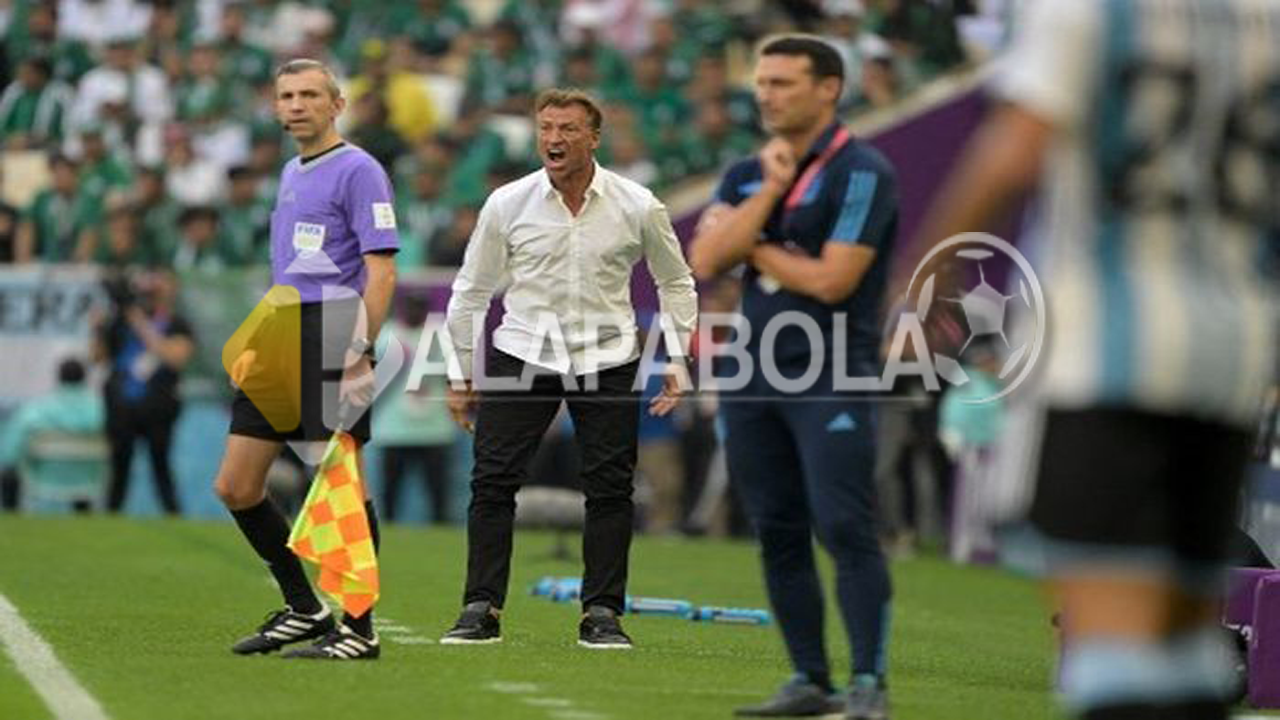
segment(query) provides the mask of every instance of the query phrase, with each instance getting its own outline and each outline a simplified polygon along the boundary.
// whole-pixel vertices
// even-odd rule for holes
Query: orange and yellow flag
[[[330,441],[304,504],[292,529],[288,545],[297,556],[320,566],[319,587],[339,601],[345,612],[354,617],[362,616],[377,602],[379,595],[379,578],[377,560],[364,504],[365,493],[357,462],[357,447],[354,439],[347,432],[337,431]]]

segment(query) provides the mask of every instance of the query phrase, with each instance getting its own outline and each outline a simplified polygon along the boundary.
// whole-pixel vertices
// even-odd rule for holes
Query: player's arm
[[[382,326],[388,315],[397,279],[394,257],[399,248],[399,238],[396,227],[393,194],[389,179],[379,165],[371,161],[358,167],[349,177],[345,197],[348,218],[359,248],[365,268],[366,277],[363,298],[365,327],[354,328],[359,337],[352,338],[376,342]],[[347,358],[349,362],[357,358]]]
[[[135,306],[128,309],[125,316],[132,330],[144,344],[148,352],[152,353],[165,365],[175,371],[179,371],[190,361],[195,351],[195,344],[189,332],[182,331],[166,335],[157,330],[140,308]]]
[[[1019,105],[1005,104],[996,109],[981,125],[922,222],[919,247],[921,256],[938,243],[956,234],[984,230],[1006,215],[1016,202],[1033,187],[1038,177],[1045,154],[1054,134],[1053,124],[1042,115]]]
[[[896,182],[892,172],[886,169],[859,168],[850,172],[839,213],[833,226],[832,235],[823,245],[817,257],[772,243],[762,244],[753,251],[752,261],[758,271],[773,278],[785,289],[830,304],[841,302],[853,294],[890,234],[897,215]]]
[[[680,347],[667,347],[667,352],[673,361],[667,372],[662,392],[650,403],[650,413],[661,417],[675,408],[680,396],[686,388],[687,372],[683,372],[690,353],[692,338],[697,322],[697,295],[694,281],[665,207],[655,199],[644,220],[642,239],[646,264],[658,288],[661,316],[670,319]]]
[[[471,383],[475,335],[478,321],[482,323],[497,286],[507,269],[508,249],[499,218],[497,205],[492,194],[481,209],[476,226],[468,243],[462,265],[455,277],[446,313],[446,326],[457,364],[447,364],[451,382],[446,391],[446,403],[454,422],[469,432],[475,431],[471,412],[477,400]]]
[[[689,260],[694,276],[700,280],[708,280],[734,267],[749,258],[774,207],[784,196],[794,179],[796,162],[790,147],[775,137],[760,152],[763,177],[759,191],[736,204],[717,202],[705,211],[690,247]]]
[[[815,258],[800,251],[792,251],[776,244],[761,244],[752,251],[751,260],[759,271],[775,279],[784,289],[814,298],[826,304],[838,303],[852,295],[875,257],[876,251],[868,246],[832,241],[824,244],[820,256]]]
[[[36,247],[35,222],[31,215],[25,215],[19,220],[15,238],[14,255],[14,264],[22,264],[32,262],[35,258]]]
[[[1100,14],[1096,3],[1083,3],[1072,0],[1042,0],[1028,5],[1018,23],[1020,30],[1007,57],[1001,60],[992,91],[1007,102],[996,107],[980,125],[922,222],[915,246],[923,256],[936,244],[959,233],[985,230],[1009,211],[1017,199],[1029,191],[1038,179],[1040,169],[1055,134],[1079,125],[1090,103],[1089,74],[1094,64],[1089,62],[1100,41]]]
[[[397,281],[397,276],[394,253],[388,251],[373,251],[363,255],[367,276],[367,280],[364,295],[364,300],[367,323],[367,337],[372,340],[377,338],[389,312]]]

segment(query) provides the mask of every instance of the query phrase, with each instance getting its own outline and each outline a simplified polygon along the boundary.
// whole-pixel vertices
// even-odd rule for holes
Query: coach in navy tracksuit
[[[874,448],[875,406],[855,393],[833,389],[837,363],[845,377],[879,376],[879,311],[897,219],[894,172],[885,159],[866,144],[852,138],[834,116],[844,73],[839,57],[825,42],[790,36],[764,46],[756,67],[756,93],[764,123],[773,137],[758,155],[735,164],[726,172],[712,207],[705,213],[691,250],[691,266],[704,279],[746,262],[742,311],[751,328],[746,348],[754,366],[745,387],[722,392],[729,470],[760,539],[768,592],[797,675],[766,703],[737,711],[741,716],[805,715],[844,711],[849,718],[886,718],[885,659],[891,583],[875,530]],[[823,598],[812,550],[813,533],[836,560],[838,601],[853,652],[853,679],[847,699],[834,696],[823,639]],[[771,359],[785,379],[803,376],[812,361],[818,368],[814,382],[791,389],[760,371]],[[742,369],[733,358],[724,358],[716,373],[727,378]],[[769,339],[766,328],[771,321],[788,324]],[[803,327],[806,323],[822,339],[821,348]]]

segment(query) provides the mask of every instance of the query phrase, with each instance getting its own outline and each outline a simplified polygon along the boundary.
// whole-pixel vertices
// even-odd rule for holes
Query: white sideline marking
[[[610,716],[595,712],[579,710],[561,710],[551,713],[551,717],[561,720],[604,720]]]
[[[533,693],[538,691],[539,687],[537,684],[525,682],[492,682],[487,686],[493,691],[502,693],[511,694]]]
[[[424,645],[435,644],[435,640],[418,636],[409,636],[405,637],[399,636],[389,636],[385,639],[389,642],[402,645]]]
[[[520,699],[525,703],[532,706],[541,707],[569,708],[573,704],[571,700],[563,698],[545,697],[528,697]]]
[[[395,624],[379,624],[375,622],[375,626],[379,633],[404,634],[411,633],[413,632],[412,628],[406,626]]]
[[[71,673],[55,656],[53,650],[23,619],[16,608],[4,595],[0,593],[0,642],[12,658],[17,669],[27,680],[42,699],[57,720],[106,720],[107,716],[99,703],[79,683]]]

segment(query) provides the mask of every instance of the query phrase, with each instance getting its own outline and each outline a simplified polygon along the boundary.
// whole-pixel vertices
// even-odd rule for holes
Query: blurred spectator
[[[451,146],[459,149],[449,176],[448,195],[456,203],[482,203],[486,196],[486,178],[491,168],[506,160],[506,147],[503,138],[488,126],[488,112],[478,111],[461,117],[450,127],[445,139]]]
[[[968,349],[962,359],[963,369],[969,381],[962,385],[949,387],[943,396],[939,412],[939,439],[955,466],[951,515],[950,552],[953,559],[961,562],[993,560],[997,551],[987,504],[983,500],[992,470],[991,453],[1000,434],[1004,413],[1004,400],[994,399],[1003,387],[998,378],[1000,368],[999,357],[989,342],[978,342]]]
[[[348,91],[349,101],[356,104],[368,93],[375,93],[385,105],[387,117],[385,123],[398,134],[400,142],[397,147],[396,154],[404,151],[406,143],[412,144],[429,134],[437,124],[436,111],[423,77],[415,72],[409,64],[413,51],[401,49],[390,54],[387,45],[380,39],[372,39],[366,42],[362,50],[362,73],[351,81]],[[381,159],[366,143],[354,142]],[[402,38],[394,41],[395,46],[407,43],[407,39]],[[383,161],[384,166],[390,167],[389,161]]]
[[[395,521],[398,513],[400,491],[407,472],[418,466],[429,503],[431,520],[436,523],[449,522],[451,473],[450,455],[459,428],[452,420],[445,403],[445,374],[430,374],[423,376],[415,389],[411,390],[405,385],[411,374],[405,373],[384,393],[374,416],[374,432],[378,445],[382,446],[383,504],[387,521]],[[423,329],[428,317],[429,305],[424,295],[408,295],[390,323],[389,334],[403,342],[407,353],[416,354],[424,336]],[[439,340],[442,326],[437,326],[426,359],[430,362],[443,365],[444,357]]]
[[[643,53],[636,59],[634,70],[634,87],[618,98],[634,112],[642,136],[655,161],[661,167],[667,154],[673,152],[678,128],[689,119],[689,109],[685,100],[675,88],[666,71],[666,55],[659,51],[651,50]]]
[[[50,58],[53,64],[53,77],[70,84],[78,81],[83,74],[93,67],[94,63],[86,45],[78,41],[59,36],[57,31],[58,5],[52,0],[42,0],[28,5],[25,26],[16,22],[10,28],[4,45],[11,65],[16,66],[23,58],[40,56]]]
[[[82,435],[100,434],[103,430],[105,417],[102,398],[97,392],[86,386],[86,368],[79,360],[67,358],[58,365],[58,384],[50,394],[30,400],[19,407],[3,426],[0,435],[0,509],[15,510],[18,504],[18,479],[14,469],[26,453],[30,441],[41,432],[55,432]]]
[[[674,4],[675,8],[671,18],[676,34],[682,41],[700,49],[702,53],[714,52],[722,54],[726,45],[735,35],[734,21],[719,4],[702,2],[702,0],[675,0]]]
[[[0,145],[16,148],[46,148],[55,146],[63,137],[65,119],[74,97],[73,91],[66,83],[52,78],[52,64],[49,58],[37,56],[22,59],[17,69],[17,77],[0,94]]]
[[[179,232],[178,243],[170,265],[177,271],[219,271],[243,264],[243,259],[219,232],[219,214],[215,208],[206,206],[195,206],[184,209],[179,217]]]
[[[283,152],[282,141],[278,125],[273,125],[270,129],[257,132],[253,137],[248,166],[259,177],[259,195],[270,204],[274,204],[278,187],[278,178],[286,160]]]
[[[393,184],[398,196],[398,202],[402,202],[413,195],[418,174],[426,169],[443,175],[442,180],[446,179],[455,161],[455,152],[453,142],[446,134],[439,133],[426,138],[415,144],[411,152],[399,157],[394,165]]]
[[[605,6],[595,2],[580,2],[568,8],[565,13],[565,25],[574,27],[576,32],[560,65],[566,77],[569,73],[569,63],[586,61],[591,67],[589,76],[592,80],[590,85],[577,82],[589,74],[581,66],[572,71],[580,77],[569,81],[568,85],[597,93],[598,98],[612,97],[626,93],[631,83],[631,75],[627,59],[620,51],[604,41],[602,35],[607,19]]]
[[[99,266],[121,272],[127,268],[155,265],[157,258],[152,248],[147,246],[134,208],[126,204],[121,204],[107,211],[105,224],[94,229],[95,241],[93,259]]]
[[[169,67],[175,64],[180,68],[182,64],[182,51],[188,48],[192,29],[184,22],[185,18],[174,0],[157,0],[151,3],[151,16],[147,29],[140,37],[139,54],[145,61],[164,69],[171,80],[177,80],[181,72],[169,73]]]
[[[111,40],[104,53],[104,63],[87,72],[80,81],[72,117],[73,126],[77,128],[102,125],[114,144],[131,146],[145,126],[153,133],[159,133],[159,126],[173,116],[173,104],[166,76],[160,69],[139,59],[136,40],[130,37],[118,37]]]
[[[5,201],[2,194],[0,194],[0,265],[14,263],[16,258],[17,238],[20,215],[18,209]],[[0,163],[0,188],[4,187],[3,167]]]
[[[842,110],[865,105],[863,85],[863,66],[869,58],[892,57],[892,50],[888,42],[865,27],[866,9],[862,0],[824,0],[823,7],[826,17],[821,26],[822,37],[840,52],[845,65],[845,85],[840,104]]]
[[[963,62],[965,58],[959,40],[952,0],[875,0],[876,13],[870,18],[872,30],[892,44],[894,54],[902,64],[900,71],[906,82],[911,87]]]
[[[223,73],[229,77],[236,78],[247,85],[255,87],[272,81],[274,72],[272,55],[263,48],[247,41],[244,37],[247,16],[244,2],[240,0],[228,0],[223,4],[220,22],[219,50],[223,64]]]
[[[410,192],[403,194],[396,213],[401,237],[401,249],[396,258],[398,266],[405,269],[426,265],[430,254],[430,244],[433,238],[442,234],[452,222],[452,210],[444,198],[447,174],[446,166],[423,165],[414,176],[410,184]]]
[[[565,4],[564,0],[506,0],[499,14],[499,22],[512,24],[527,46],[531,59],[531,68],[535,68],[537,76],[536,84],[540,87],[550,84],[553,74],[552,69],[558,64],[560,57],[559,27]]]
[[[251,0],[243,4],[248,20],[244,29],[245,38],[248,42],[265,48],[277,57],[300,56],[300,51],[306,43],[308,31],[313,33],[325,24],[332,26],[333,17],[324,7],[312,6],[292,0]],[[323,62],[325,58],[316,57]]]
[[[901,82],[897,69],[897,62],[891,54],[867,57],[862,65],[862,89],[861,96],[855,104],[856,108],[877,108],[890,106],[898,100],[901,94],[900,89]]]
[[[697,107],[694,125],[682,129],[676,151],[668,155],[660,170],[665,184],[675,183],[696,175],[717,170],[742,157],[752,154],[757,149],[757,139],[753,134],[732,122],[727,108],[718,101],[705,101]]]
[[[475,228],[478,218],[478,208],[472,205],[457,207],[453,212],[449,226],[438,236],[432,239],[429,250],[429,264],[433,266],[457,268],[461,266],[468,242]]]
[[[128,187],[132,182],[132,174],[128,162],[108,148],[100,126],[91,126],[82,129],[79,136],[81,152],[80,157],[80,192],[88,194],[101,204],[111,191]]]
[[[627,178],[648,187],[656,187],[659,183],[659,169],[646,153],[643,142],[638,134],[632,129],[621,130],[614,128],[609,133],[609,145],[611,160],[607,163],[610,168]]]
[[[646,498],[643,504],[644,531],[653,534],[671,534],[681,531],[683,523],[683,493],[684,471],[679,434],[674,415],[655,416],[648,412],[641,412],[636,468],[642,495]],[[646,407],[662,390],[666,357],[643,359],[640,374],[645,380],[641,397],[641,407]],[[642,330],[639,343],[644,346],[646,333]],[[648,322],[641,327],[652,327]]]
[[[169,198],[165,189],[165,178],[163,169],[158,167],[143,167],[138,170],[130,204],[139,221],[140,244],[152,253],[156,264],[167,266],[172,260],[177,244],[179,205]]]
[[[58,36],[58,4],[49,0],[28,4],[26,23],[19,22],[22,13],[15,14],[14,21],[4,42],[6,54],[14,68],[25,58],[49,58],[54,66],[54,77],[68,83],[74,83],[93,66],[93,60],[88,52],[88,47],[81,42]]]
[[[206,123],[229,112],[235,99],[232,83],[235,77],[224,74],[222,58],[217,46],[211,42],[199,42],[191,49],[186,61],[186,72],[181,84],[175,88],[176,112],[177,119],[186,123]]]
[[[690,105],[699,105],[705,102],[718,102],[724,105],[731,121],[737,128],[748,131],[758,136],[763,135],[763,129],[759,121],[758,111],[753,92],[730,83],[726,60],[722,54],[709,53],[701,55],[695,64],[693,77],[684,90],[684,96]]]
[[[167,149],[165,154],[166,184],[167,193],[181,205],[213,205],[225,198],[226,184],[226,171],[218,163],[196,156],[189,133],[181,127],[171,126],[166,132]]]
[[[601,98],[611,96],[605,90],[596,63],[594,54],[591,50],[582,48],[575,48],[565,56],[558,81],[561,86],[577,88]]]
[[[695,43],[692,38],[681,36],[671,15],[659,14],[650,20],[650,43],[645,52],[661,56],[664,63],[664,74],[668,81],[678,86],[682,86],[690,80],[693,74],[694,65],[698,57],[709,50]]]
[[[19,225],[15,255],[15,262],[23,263],[35,260],[46,262],[81,262],[87,260],[92,241],[91,230],[100,220],[101,208],[96,198],[88,193],[80,192],[79,168],[76,162],[62,155],[55,155],[50,162],[52,186],[39,192],[25,212]]]
[[[178,388],[179,375],[194,354],[195,345],[192,327],[176,310],[177,280],[170,270],[139,277],[134,285],[119,276],[109,287],[113,313],[100,328],[95,357],[109,363],[111,370],[104,389],[108,435],[112,449],[112,470],[107,501],[108,512],[119,512],[127,495],[135,441],[140,438],[147,442],[156,491],[164,511],[172,515],[180,512],[169,456],[173,430],[181,409]]]
[[[549,78],[536,78],[534,58],[525,46],[520,26],[513,20],[499,20],[485,31],[483,42],[473,53],[469,62],[462,105],[463,114],[472,114],[477,108],[525,116],[531,110],[534,87],[549,83]]]
[[[65,38],[82,41],[95,48],[100,47],[119,37],[141,37],[147,32],[152,14],[152,4],[130,0],[59,0],[58,35]]]
[[[438,60],[452,52],[456,41],[471,28],[471,18],[465,6],[456,0],[419,0],[413,5],[397,3],[391,13],[391,27],[411,38],[417,49],[432,60]]]
[[[253,170],[245,166],[237,166],[228,170],[229,189],[227,201],[219,207],[218,212],[223,237],[236,258],[250,262],[269,263],[270,255],[269,227],[272,204],[260,196],[258,191],[259,177]]]
[[[354,144],[365,150],[390,172],[396,158],[405,152],[408,147],[402,138],[389,126],[389,109],[382,95],[377,92],[367,92],[352,102],[351,114],[352,124],[345,135]]]

